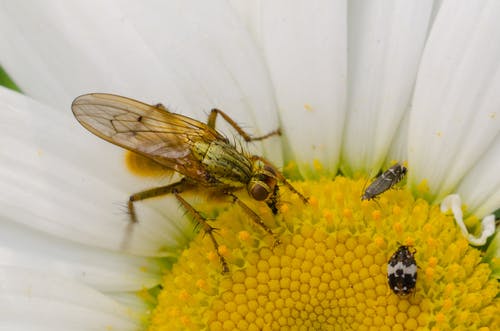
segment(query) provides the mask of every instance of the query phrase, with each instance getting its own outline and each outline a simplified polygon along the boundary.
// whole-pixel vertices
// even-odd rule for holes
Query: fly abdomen
[[[224,185],[235,188],[245,186],[248,181],[250,180],[252,171],[252,163],[244,154],[240,152],[231,144],[221,141],[214,141],[208,144],[206,143],[196,143],[196,154],[199,155],[201,163],[208,173],[212,174],[212,177],[216,178],[218,182]]]

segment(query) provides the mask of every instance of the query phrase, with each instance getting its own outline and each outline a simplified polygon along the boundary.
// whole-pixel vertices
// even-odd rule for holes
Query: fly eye
[[[272,194],[277,183],[276,172],[274,168],[266,164],[262,165],[260,163],[260,167],[256,170],[247,186],[248,194],[254,199],[258,201],[264,201],[268,199]]]
[[[252,197],[254,199],[258,201],[262,201],[266,200],[269,196],[271,192],[269,187],[265,184],[266,183],[260,182],[254,183],[251,183],[249,189],[249,193]]]

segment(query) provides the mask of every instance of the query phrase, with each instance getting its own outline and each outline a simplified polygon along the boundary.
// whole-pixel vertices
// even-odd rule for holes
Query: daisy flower
[[[80,330],[283,330],[365,330],[462,329],[486,331],[500,329],[499,275],[500,236],[495,230],[495,211],[500,205],[498,90],[500,86],[500,4],[496,1],[370,1],[233,1],[174,1],[150,3],[92,1],[28,3],[2,2],[0,14],[0,64],[24,94],[1,88],[0,178],[1,254],[0,326],[10,329]],[[76,96],[92,92],[114,93],[153,104],[161,102],[172,111],[203,121],[212,107],[222,109],[255,136],[280,128],[283,136],[241,146],[247,152],[265,156],[282,171],[296,189],[309,198],[307,205],[282,185],[277,216],[266,205],[251,200],[243,189],[240,195],[282,242],[275,247],[272,237],[253,224],[241,208],[226,201],[214,202],[199,194],[185,196],[218,230],[219,251],[215,252],[211,240],[193,230],[193,224],[171,196],[137,203],[138,223],[131,228],[125,204],[132,193],[177,180],[179,176],[143,165],[119,148],[88,134],[75,120],[69,107]],[[401,244],[414,254],[417,280],[404,296],[388,285],[388,261]],[[397,162],[409,169],[407,177],[372,200],[360,198],[374,177]],[[217,128],[240,144],[232,129],[219,120]],[[227,259],[230,271],[222,275],[217,253]]]

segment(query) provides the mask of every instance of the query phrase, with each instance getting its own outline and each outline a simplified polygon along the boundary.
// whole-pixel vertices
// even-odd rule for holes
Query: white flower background
[[[202,120],[213,106],[224,110],[256,135],[281,127],[285,135],[254,148],[280,166],[291,159],[298,163],[303,178],[317,178],[312,162],[319,161],[327,174],[375,173],[393,160],[408,160],[409,170],[408,184],[413,191],[424,178],[430,187],[429,200],[438,203],[450,193],[458,193],[467,207],[466,213],[482,218],[500,207],[500,2],[496,1],[221,1],[0,1],[0,63],[26,95],[0,88],[0,184],[0,328],[12,330],[100,330],[107,327],[120,330],[136,330],[147,307],[133,292],[159,284],[160,276],[160,256],[170,256],[192,236],[192,227],[182,217],[183,211],[169,199],[140,204],[139,222],[125,253],[119,249],[128,223],[123,204],[131,193],[160,184],[158,179],[136,178],[125,169],[122,150],[87,133],[72,116],[70,105],[75,96],[92,92],[115,93],[151,103],[161,102],[172,110]]]

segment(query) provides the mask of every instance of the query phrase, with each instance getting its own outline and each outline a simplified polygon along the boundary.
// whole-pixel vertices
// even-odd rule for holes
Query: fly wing
[[[204,142],[209,143],[216,140],[226,140],[223,136],[205,124],[185,116],[173,113],[161,106],[154,106],[121,96],[95,93],[79,96],[72,102],[72,110],[76,118],[86,129],[103,139],[129,150],[143,155],[190,178],[200,181],[205,181],[209,176],[201,164],[200,160],[193,155],[192,150],[194,142]]]

